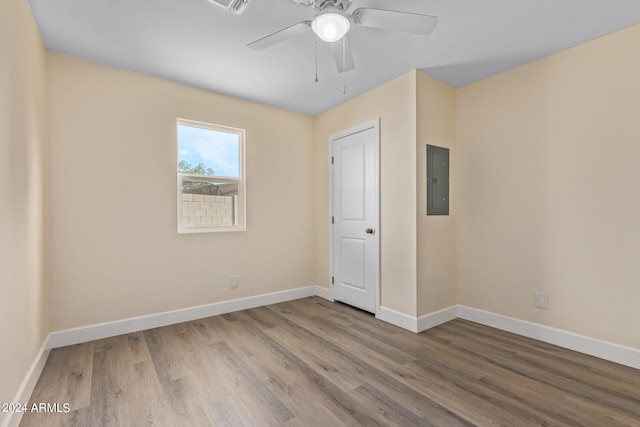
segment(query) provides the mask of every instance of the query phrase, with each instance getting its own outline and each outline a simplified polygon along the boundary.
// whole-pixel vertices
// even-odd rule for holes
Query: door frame
[[[373,227],[375,231],[375,235],[376,242],[375,246],[377,265],[373,273],[374,287],[374,315],[377,316],[380,305],[380,294],[381,244],[380,211],[381,210],[380,199],[380,117],[353,127],[330,135],[328,139],[329,140],[328,161],[329,190],[328,194],[329,200],[329,261],[330,277],[334,277],[333,248],[334,248],[333,227],[331,223],[331,219],[334,214],[334,204],[333,183],[334,185],[332,160],[334,153],[334,141],[350,135],[373,128],[374,132],[374,205],[377,211],[375,215]],[[331,300],[335,302],[334,293],[334,284],[330,283],[330,290]]]

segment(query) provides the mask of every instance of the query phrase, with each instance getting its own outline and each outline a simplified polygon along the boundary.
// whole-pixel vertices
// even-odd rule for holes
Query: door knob
[[[374,233],[374,229],[372,228],[368,228],[364,231],[368,234],[372,234]]]

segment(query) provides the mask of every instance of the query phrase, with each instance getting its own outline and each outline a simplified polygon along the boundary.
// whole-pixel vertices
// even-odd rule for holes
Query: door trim
[[[328,164],[329,188],[328,194],[329,200],[329,261],[330,277],[334,277],[333,249],[334,245],[333,232],[333,228],[331,225],[331,218],[334,214],[333,197],[333,179],[332,158],[334,154],[334,141],[353,134],[373,128],[374,130],[374,184],[375,188],[374,193],[375,198],[374,203],[377,209],[374,221],[374,228],[376,231],[376,238],[377,244],[375,247],[376,251],[377,267],[373,273],[374,285],[374,314],[377,315],[380,307],[380,279],[381,255],[380,244],[381,240],[380,213],[380,136],[380,117],[345,130],[336,133],[329,136]],[[330,282],[331,296],[331,300],[335,300],[333,293],[334,285]]]

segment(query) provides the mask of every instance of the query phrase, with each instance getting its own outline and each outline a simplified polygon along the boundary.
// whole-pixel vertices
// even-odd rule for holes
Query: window
[[[178,233],[230,231],[241,231],[245,229],[244,200],[244,130],[178,119],[177,124],[178,156],[177,172],[178,180]]]

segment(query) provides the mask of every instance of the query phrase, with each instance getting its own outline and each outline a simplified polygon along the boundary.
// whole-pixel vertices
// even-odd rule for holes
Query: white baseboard
[[[418,320],[416,317],[405,314],[386,307],[380,306],[376,314],[376,318],[386,322],[410,331],[415,333],[419,332],[418,329]]]
[[[478,323],[565,348],[638,369],[640,369],[640,349],[632,348],[543,325],[517,319],[465,306],[458,306],[458,317]]]
[[[457,306],[452,306],[447,308],[431,313],[421,316],[417,320],[417,332],[421,332],[434,327],[455,319],[458,317],[458,310]]]
[[[317,286],[315,286],[315,295],[322,298],[332,302],[335,300],[332,297],[331,290],[323,287]]]
[[[237,311],[313,296],[319,293],[324,295],[323,291],[317,291],[318,287],[311,286],[300,288],[220,302],[182,309],[109,322],[90,325],[82,327],[53,332],[49,337],[47,348],[56,348],[90,341],[174,324]]]
[[[376,315],[376,318],[415,333],[418,333],[447,322],[458,317],[457,306],[452,306],[417,318],[382,306],[380,306]]]
[[[22,382],[14,400],[13,403],[22,403],[27,404],[29,401],[47,360],[50,351],[47,347],[47,339],[45,339],[40,348],[31,366]],[[20,424],[23,414],[22,412],[8,412],[2,423],[2,427],[16,427]]]

